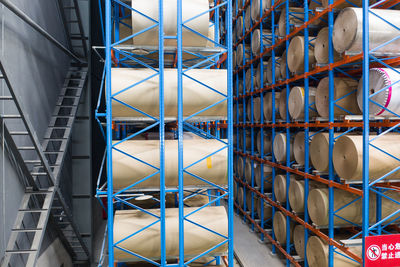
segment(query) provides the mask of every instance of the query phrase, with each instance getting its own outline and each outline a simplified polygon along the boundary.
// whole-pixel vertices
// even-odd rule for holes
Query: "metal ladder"
[[[84,34],[84,32],[78,2],[77,0],[58,0],[61,15],[66,34],[70,49],[78,55],[79,55],[83,58],[88,58],[87,43],[88,38]]]
[[[71,132],[80,98],[86,81],[87,73],[87,68],[70,67],[49,126],[46,132],[43,144],[41,144],[29,119],[22,109],[1,62],[0,63],[0,78],[4,80],[10,94],[0,96],[0,102],[14,104],[16,112],[1,115],[1,124],[5,142],[14,159],[17,169],[21,175],[26,189],[14,224],[1,266],[35,266],[48,222],[52,223],[60,238],[74,261],[88,261],[89,253],[75,224],[72,219],[72,214],[58,187],[60,178],[61,170],[71,136]],[[8,106],[7,110],[12,110]]]

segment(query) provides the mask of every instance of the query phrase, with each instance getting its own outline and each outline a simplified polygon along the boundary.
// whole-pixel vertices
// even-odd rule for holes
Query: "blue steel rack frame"
[[[273,253],[277,247],[287,258],[286,265],[300,266],[298,262],[303,261],[303,266],[308,266],[306,246],[302,261],[295,256],[290,239],[289,221],[293,221],[305,227],[305,245],[311,233],[318,236],[329,244],[329,267],[333,266],[335,252],[353,261],[363,263],[365,236],[390,233],[387,229],[399,218],[400,210],[382,219],[382,199],[386,198],[396,204],[400,203],[384,194],[389,190],[399,191],[398,183],[383,182],[388,175],[400,169],[400,165],[372,183],[369,179],[369,146],[376,148],[371,142],[390,132],[398,132],[400,115],[375,102],[370,98],[388,88],[383,88],[369,96],[369,68],[381,66],[400,72],[393,67],[400,65],[399,55],[386,56],[376,53],[377,48],[369,49],[368,21],[370,16],[375,16],[396,29],[400,30],[385,19],[373,13],[373,8],[391,9],[400,3],[396,0],[382,0],[370,5],[368,0],[363,0],[363,49],[362,54],[346,55],[340,60],[334,61],[332,39],[334,19],[334,9],[348,0],[328,0],[328,7],[311,10],[311,2],[322,4],[315,0],[301,1],[278,0],[271,3],[271,7],[260,11],[260,20],[251,23],[250,29],[246,29],[244,23],[241,36],[237,37],[235,48],[240,44],[244,46],[251,39],[254,29],[271,28],[272,42],[266,47],[262,41],[266,36],[261,36],[260,55],[253,55],[252,51],[243,54],[243,62],[236,62],[234,74],[235,80],[235,156],[235,164],[238,165],[238,159],[251,160],[251,182],[246,182],[246,177],[241,177],[239,173],[235,173],[236,189],[244,186],[244,200],[248,192],[252,194],[251,208],[244,202],[242,207],[235,203],[238,213],[243,213],[243,221],[249,221],[251,229],[257,228],[263,241],[265,236],[273,243]],[[294,214],[289,207],[289,174],[296,174],[302,176],[305,182],[304,206],[308,207],[309,179],[325,184],[329,187],[329,225],[327,233],[321,231],[310,222],[307,208],[303,215]],[[363,180],[362,185],[342,182],[334,172],[332,157],[334,141],[341,136],[354,131],[363,131]],[[363,73],[363,110],[362,121],[354,121],[350,118],[335,118],[334,109],[338,100],[334,101],[334,77],[348,77],[359,80]],[[286,88],[286,107],[288,107],[289,90],[293,85],[305,86],[304,121],[291,121],[286,109],[286,120],[276,120],[276,109],[272,107],[272,120],[267,121],[263,114],[263,94],[272,91],[272,106],[275,107],[275,93]],[[277,132],[286,133],[287,140],[299,130],[304,131],[305,150],[304,155],[305,161],[304,166],[294,166],[290,159],[290,142],[287,142],[286,164],[280,164],[275,161],[273,147],[272,154],[263,155],[264,131],[270,132],[273,140]],[[343,244],[335,241],[334,217],[339,217],[338,212],[356,201],[363,201],[362,225],[352,224],[354,234],[350,239],[362,239],[363,255],[354,254]],[[286,66],[286,77],[279,81],[275,81],[275,51],[278,46],[284,44],[287,50],[291,38],[300,33],[304,36],[304,74],[291,74]],[[286,204],[276,202],[273,190],[270,194],[265,194],[264,182],[261,182],[261,187],[254,187],[254,161],[261,165],[267,164],[272,167],[272,184],[278,171],[286,172],[287,196]],[[310,130],[329,133],[329,172],[325,175],[314,174],[309,161],[309,152]],[[318,20],[325,21],[329,30],[329,60],[326,64],[309,67],[308,59],[309,37],[316,32],[312,23]],[[254,208],[254,195],[272,206],[272,218],[277,210],[285,213],[287,220],[287,233],[286,248],[278,243],[270,232],[265,230],[272,227],[271,222],[257,219]],[[309,85],[315,83],[323,77],[329,77],[329,116],[327,121],[309,117],[309,112],[313,103],[309,103]],[[335,210],[334,205],[334,189],[348,191],[360,197]],[[242,19],[248,11],[247,7],[258,1],[262,4],[263,0],[235,0],[234,21]],[[286,6],[286,36],[276,39],[276,31],[275,16],[279,16],[281,6]],[[369,117],[369,105],[370,101],[392,114],[392,119]],[[291,25],[289,19],[292,15],[289,6],[304,7],[304,17],[301,25]],[[377,195],[376,223],[369,223],[369,196],[371,192]],[[266,56],[272,56],[272,84],[266,84],[263,79]],[[259,123],[254,121],[254,97],[260,97],[261,118]],[[254,85],[254,69],[258,62],[261,70],[261,84],[257,89]],[[255,133],[258,128],[261,133],[261,149],[257,152],[254,147]],[[246,70],[251,71],[251,84],[246,86]],[[400,37],[393,35],[393,39],[379,46],[386,46]],[[358,61],[362,62],[362,66],[355,70],[354,65]],[[251,137],[250,148],[245,144],[248,137]],[[250,105],[250,120],[247,115],[247,105]],[[376,136],[370,139],[369,132],[376,132]],[[396,157],[378,148],[378,149],[399,161]],[[257,217],[263,218],[264,208]],[[238,91],[242,82],[243,91]],[[261,173],[262,181],[267,178]]]
[[[96,111],[96,119],[103,132],[106,142],[106,149],[97,184],[97,193],[100,203],[107,212],[108,265],[113,267],[115,262],[114,249],[119,249],[156,266],[186,266],[203,256],[215,256],[215,263],[220,264],[220,255],[211,253],[217,248],[228,243],[228,254],[223,256],[225,265],[233,266],[233,155],[233,148],[232,144],[233,128],[232,106],[233,102],[232,89],[232,9],[231,0],[214,0],[214,5],[209,10],[184,21],[182,17],[182,0],[177,0],[177,36],[165,36],[164,31],[163,8],[164,0],[158,0],[158,21],[143,14],[123,1],[117,0],[99,0],[101,23],[106,47],[94,47],[96,53],[102,58],[101,52],[97,49],[104,49],[105,55],[105,63]],[[216,151],[189,166],[183,166],[183,131],[190,131],[204,138],[212,138],[226,145],[222,149],[227,150],[228,158],[228,187],[221,187],[191,173],[187,169],[221,150]],[[191,222],[188,217],[192,214],[210,205],[220,205],[223,199],[227,200],[228,220],[228,236],[224,236],[211,230],[204,226],[196,224],[197,226],[223,237],[224,241],[212,248],[187,260],[184,250],[184,222]],[[188,75],[187,71],[194,68],[221,68],[227,69],[227,93],[222,100],[188,117],[183,118],[183,77],[187,77],[200,84],[204,84]],[[166,188],[165,183],[164,167],[165,163],[165,131],[172,127],[167,127],[168,122],[164,116],[164,70],[167,66],[177,68],[178,76],[178,111],[175,129],[178,141],[178,148],[179,184],[178,188]],[[118,151],[155,169],[154,173],[115,193],[113,187],[112,155],[113,151]],[[134,90],[135,86],[158,75],[159,81],[159,118],[154,117],[117,99],[117,95],[126,90]],[[157,167],[138,159],[133,155],[118,149],[116,145],[157,127],[159,132],[160,166]],[[154,222],[138,231],[115,243],[113,239],[113,222],[115,210],[124,205],[132,209],[136,209],[151,215],[156,218]],[[180,196],[178,201],[179,213],[179,255],[176,264],[167,263],[166,247],[165,204],[166,193],[173,193]],[[160,233],[161,255],[151,258],[147,258],[122,248],[118,244],[153,225],[160,223]],[[209,184],[208,195],[211,201],[188,214],[184,215],[184,200],[183,193],[189,191],[183,184],[183,173],[191,175],[200,180]],[[147,194],[134,187],[156,174],[160,175],[159,202],[160,212],[159,216],[128,202],[133,197]],[[140,67],[151,69],[156,73],[116,93],[111,93],[111,67],[135,68]],[[147,31],[158,26],[158,34],[159,42],[158,46],[150,49],[149,56],[158,52],[158,61],[132,52],[132,46],[120,45]],[[195,116],[223,101],[227,103],[227,120],[222,123],[218,121],[206,121],[207,125],[213,124],[216,128],[211,132],[209,126],[205,132],[198,123],[191,120]],[[112,106],[113,100],[142,114],[146,119],[147,125],[135,127],[135,122],[118,118],[112,118]],[[140,32],[120,38],[120,27],[133,28],[122,20],[130,17],[134,13],[152,21],[154,25]],[[201,55],[202,50],[198,48],[187,48],[182,46],[182,34],[183,30],[192,32],[206,39],[215,45],[215,49],[204,50],[208,55]],[[214,41],[187,26],[188,22],[202,15],[210,14],[215,30]],[[176,39],[178,47],[166,47],[163,42],[167,39]],[[183,53],[187,53],[198,57],[197,61],[183,60]],[[167,64],[164,57],[168,54],[174,56],[173,64]],[[188,198],[202,193],[195,189],[188,189],[194,190]],[[216,92],[217,89],[208,87],[204,89]],[[103,100],[105,104],[105,112],[101,108]],[[100,200],[106,197],[107,201],[106,205]],[[225,24],[224,32],[219,29]],[[106,132],[102,129],[105,123]],[[104,20],[102,11],[104,6]]]

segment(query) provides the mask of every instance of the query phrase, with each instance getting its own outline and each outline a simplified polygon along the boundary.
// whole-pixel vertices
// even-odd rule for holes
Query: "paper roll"
[[[311,236],[307,243],[307,259],[309,267],[329,267],[329,246],[317,236]],[[334,259],[333,266],[346,267],[357,267],[361,266],[359,263],[346,257],[341,254],[337,253],[333,253]],[[362,247],[350,247],[349,250],[354,253],[360,257],[362,256]]]
[[[303,24],[304,22],[304,9],[302,8],[293,7],[289,7],[289,23],[292,27],[297,24]],[[282,37],[287,35],[286,34],[286,8],[282,8],[282,9],[281,13],[279,17],[278,28],[278,35]],[[289,34],[291,31],[291,29],[289,29]]]
[[[344,135],[337,139],[334,146],[333,153],[333,164],[336,172],[342,179],[349,180],[362,180],[363,139],[363,135]],[[400,140],[400,135],[396,134],[387,134],[380,137],[370,143],[374,146],[369,145],[369,177],[370,181],[376,180],[393,170],[399,166],[399,161],[395,157],[400,158],[400,145],[398,145]],[[400,171],[396,171],[385,178],[385,180],[396,179],[400,179]],[[386,153],[382,152],[381,150],[385,151]]]
[[[259,198],[258,197],[257,204],[257,213],[260,219],[261,219],[262,209],[261,211],[262,205],[262,203],[264,207],[263,214],[264,221],[269,220],[272,216],[272,207],[266,203],[263,199]]]
[[[264,11],[267,7],[270,8],[271,6],[271,1],[269,0],[261,0],[261,12],[260,9],[260,0],[253,0],[251,6],[251,17],[254,23],[260,19],[260,14],[263,15]]]
[[[244,158],[240,156],[238,158],[238,172],[239,178],[243,179],[244,175],[245,167],[245,158]]]
[[[282,245],[286,244],[286,237],[287,229],[286,225],[287,225],[286,221],[286,217],[281,211],[277,211],[274,215],[273,222],[273,228],[276,240]],[[290,220],[290,241],[292,244],[293,240],[293,234],[294,226],[295,226],[294,222]]]
[[[269,153],[270,153],[272,148],[271,147],[271,137],[267,132],[265,129],[263,132],[264,137],[263,142],[263,152],[264,156]],[[259,131],[257,135],[257,150],[261,155],[261,145],[262,141],[261,131]]]
[[[236,35],[238,39],[242,38],[244,34],[244,30],[243,25],[244,27],[244,21],[243,16],[239,16],[236,22]]]
[[[260,97],[254,97],[253,100],[253,108],[254,122],[260,122],[261,118],[261,102]]]
[[[252,164],[251,160],[246,160],[245,167],[245,178],[248,184],[251,185],[252,185]]]
[[[264,120],[269,121],[273,120],[272,119],[273,112],[272,103],[272,99],[273,93],[271,92],[266,92],[268,93],[264,94],[263,104]],[[275,118],[279,118],[279,107],[278,109],[279,104],[280,92],[275,92],[274,97],[275,95]]]
[[[263,82],[261,82],[261,64],[258,64],[257,70],[256,72],[255,87],[256,89],[263,88],[265,83],[267,82],[267,67],[268,63],[267,62],[263,62],[263,76],[262,78]]]
[[[394,27],[400,27],[400,10],[382,9],[374,9],[373,11],[375,15],[371,14],[369,17],[369,50],[382,46],[374,52],[377,52],[387,54],[398,54],[400,51],[400,39],[396,39],[392,41],[400,33],[400,31]],[[334,26],[332,39],[335,50],[340,53],[346,52],[357,53],[362,53],[363,23],[362,25],[363,17],[362,8],[356,8],[348,7],[340,12],[335,21]],[[382,45],[389,42],[387,45]],[[386,20],[382,20],[383,17]]]
[[[289,104],[289,113],[292,118],[296,120],[299,120],[304,119],[304,113],[305,91],[304,87],[296,86],[291,89],[288,102]],[[316,88],[314,87],[309,87],[308,100],[309,98],[309,106],[310,108],[308,109],[309,113],[308,117],[310,119],[317,116],[317,112],[315,110],[315,100]]]
[[[116,145],[113,151],[113,185],[115,189],[121,189],[141,180],[150,175],[155,173],[156,169],[141,162],[125,154],[126,153],[135,157],[157,168],[160,163],[159,140],[129,140]],[[225,149],[217,153],[198,163],[186,170],[216,184],[227,185],[227,150]],[[187,166],[197,161],[223,147],[219,141],[210,139],[191,139],[183,141],[183,165]],[[166,186],[178,186],[178,142],[175,140],[165,140],[165,182]],[[150,178],[136,185],[135,188],[157,188],[160,186],[159,175],[157,174]],[[188,174],[184,174],[184,186],[204,186],[208,184]]]
[[[293,232],[293,241],[296,252],[301,259],[304,259],[305,253],[305,233],[304,226],[302,225],[296,225]]]
[[[305,154],[304,156],[305,150],[305,135],[303,131],[301,131],[295,134],[295,135],[293,147],[294,159],[295,157],[296,162],[302,166],[304,166],[305,162]],[[309,132],[309,145],[310,143],[314,133],[313,132]]]
[[[314,168],[320,172],[328,172],[329,170],[329,133],[318,133],[314,135],[310,144],[310,156],[311,162]],[[334,137],[338,135],[339,134],[334,134]]]
[[[122,248],[148,258],[157,258],[161,256],[160,235],[160,223],[155,224],[140,232],[139,231],[156,220],[153,216],[138,210],[120,210],[116,212],[114,219],[114,244],[133,234],[139,232],[135,235],[119,243],[118,246]],[[184,247],[185,255],[190,256],[198,255],[224,241],[224,238],[205,229],[201,228],[190,222],[184,221]],[[228,218],[224,206],[214,206],[201,209],[189,216],[190,220],[222,235],[227,237],[228,231]],[[179,232],[179,208],[171,208],[166,209],[165,222],[166,230],[166,253],[167,257],[179,257],[179,242],[175,242]],[[114,251],[115,259],[125,261],[140,259],[115,247]],[[227,243],[212,251],[212,253],[225,253],[229,247]],[[199,208],[184,208],[184,214],[188,214]],[[160,209],[148,210],[155,215],[160,216]]]
[[[251,68],[248,68],[245,73],[245,89],[247,93],[251,92],[252,84],[252,72]]]
[[[246,190],[246,208],[250,211],[252,211],[252,203],[253,205],[252,200],[253,198],[252,193],[253,195],[252,191],[248,190]],[[256,208],[254,205],[254,210],[255,212]],[[255,201],[254,204],[256,203]]]
[[[346,115],[353,114],[361,114],[360,110],[357,104],[357,96],[356,92],[358,84],[357,81],[350,78],[340,78],[334,77],[334,99],[336,100],[341,99],[335,103],[334,110],[334,116]],[[321,117],[327,118],[329,115],[329,77],[324,77],[319,83],[317,89],[315,100],[318,113]]]
[[[273,64],[272,57],[270,57],[267,64],[267,80],[270,84],[275,83],[281,78],[280,73],[280,61],[281,61],[280,57],[275,57],[275,80],[273,80],[273,74],[272,72],[273,68]]]
[[[241,66],[245,64],[243,61],[244,60],[250,57],[250,46],[248,45],[243,46],[243,45],[241,42],[237,47],[236,57],[236,61],[238,66]]]
[[[273,144],[273,148],[275,159],[279,162],[285,162],[286,160],[286,152],[287,142],[287,138],[286,134],[282,133],[277,133],[274,140]],[[293,149],[294,140],[294,136],[292,134],[290,137],[290,160],[291,162],[294,158]]]
[[[241,208],[244,208],[244,188],[240,186],[239,185],[238,194],[238,203]]]
[[[233,62],[233,68],[235,69],[237,67],[236,56],[236,50],[233,50],[232,58]]]
[[[327,27],[323,27],[319,32],[316,39],[314,51],[316,61],[321,64],[325,64],[329,63],[329,28]],[[333,51],[333,57],[334,55],[333,61],[337,61],[341,59],[342,58],[340,54],[335,50],[332,47]]]
[[[289,70],[294,73],[303,73],[304,71],[304,36],[297,36],[292,38],[290,42],[289,47],[287,51],[287,62]],[[310,37],[309,40],[308,58],[309,64],[309,68],[310,70],[315,62],[314,49],[315,40],[314,37]]]
[[[400,84],[396,81],[400,81],[400,74],[395,71],[400,71],[400,69],[398,68],[394,70],[387,68],[374,68],[369,70],[369,95],[373,94],[386,87],[386,89],[371,97],[371,99],[381,105],[379,106],[372,102],[369,102],[369,114],[373,115],[384,116],[395,116],[389,110],[399,115],[400,111]],[[357,96],[357,100],[359,108],[363,111],[362,91],[363,93],[363,79],[361,78],[358,85]],[[389,109],[387,110],[381,107],[382,106]]]
[[[269,191],[272,187],[272,167],[266,164],[264,164],[263,167],[264,186],[264,192]],[[261,189],[261,165],[259,164],[257,164],[255,169],[255,173],[254,177],[256,185]]]
[[[287,62],[286,53],[286,49],[285,49],[282,55],[280,63],[280,70],[281,76],[284,80],[285,79],[287,78],[286,73]],[[290,77],[290,72],[289,75]]]
[[[251,132],[250,130],[246,130],[246,150],[251,150],[251,140],[252,142]]]
[[[294,212],[299,213],[303,213],[304,211],[305,181],[303,180],[298,180],[294,179],[290,181],[289,192],[289,202],[291,207]],[[309,191],[310,191],[317,188],[325,188],[324,184],[309,180]]]
[[[286,178],[287,180],[286,174],[282,175],[276,175],[274,181],[274,192],[276,200],[280,202],[281,203],[286,203],[287,196],[286,191],[287,191],[287,187]],[[295,181],[295,177],[294,175],[290,175],[290,184],[294,179]]]
[[[245,11],[245,30],[248,31],[250,30],[251,26],[251,10],[250,5],[248,5]]]
[[[152,69],[145,69],[112,68],[112,78],[111,82],[112,94],[118,94],[113,97],[156,118],[159,114],[159,79],[157,75],[143,82],[140,81],[155,74],[156,74]],[[213,91],[187,77],[183,77],[183,116],[187,117],[223,99],[225,97]],[[185,73],[189,76],[201,82],[223,94],[227,94],[227,70],[211,69],[194,69]],[[164,69],[164,93],[165,117],[177,117],[177,69]],[[115,117],[144,117],[146,116],[116,101],[112,101],[112,115]],[[227,116],[227,103],[225,101],[203,112],[197,116]],[[138,84],[130,89],[122,92],[122,90],[136,84]]]
[[[261,32],[260,29],[255,29],[252,35],[251,44],[253,55],[257,55],[260,53],[261,49],[261,39],[264,49],[272,45],[271,38],[272,40],[271,31],[269,30],[263,30],[262,33],[263,36],[261,36]],[[268,34],[268,38],[267,36]]]
[[[208,37],[209,29],[209,4],[208,0],[193,0],[191,1],[183,1],[182,6],[182,21],[191,20],[185,23],[185,25],[194,31]],[[131,6],[136,11],[132,11],[132,34],[135,34],[147,29],[155,24],[155,22],[143,16],[143,14],[158,22],[159,18],[159,0],[149,0],[145,1],[139,0],[131,0]],[[164,34],[167,36],[177,36],[177,0],[163,0],[163,18]],[[158,41],[159,32],[158,26],[153,28],[142,33],[134,37],[133,40],[134,45],[154,46],[158,46],[159,40]],[[199,35],[183,27],[182,32],[182,37],[183,46],[194,47],[205,47],[207,44],[207,40]],[[172,39],[167,39],[164,44],[167,46],[176,46],[176,40]],[[204,12],[207,12],[202,15],[193,19],[193,17]],[[140,15],[137,11],[141,13]]]
[[[279,116],[284,120],[286,120],[287,104],[286,106],[287,100],[286,102],[287,98],[286,88],[282,89],[279,99],[278,110],[279,108]]]

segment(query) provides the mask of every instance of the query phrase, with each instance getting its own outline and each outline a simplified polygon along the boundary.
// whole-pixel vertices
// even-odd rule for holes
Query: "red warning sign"
[[[366,237],[365,244],[365,266],[368,267],[377,267],[375,266],[384,267],[400,267],[400,234],[393,234],[395,235],[390,235],[370,236]]]

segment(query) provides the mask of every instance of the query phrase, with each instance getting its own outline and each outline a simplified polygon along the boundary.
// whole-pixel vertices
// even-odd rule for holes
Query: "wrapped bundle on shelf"
[[[291,207],[294,212],[299,213],[303,213],[304,211],[304,202],[305,182],[304,180],[300,180],[292,179],[289,188],[289,202]],[[323,184],[312,180],[309,180],[309,192],[313,189],[319,188],[323,188],[327,187]]]
[[[319,32],[316,39],[314,51],[316,62],[320,64],[325,64],[329,63],[329,28],[327,27],[323,27]],[[341,59],[341,55],[337,51],[332,48],[333,50],[334,61],[337,61]]]
[[[273,112],[272,101],[273,93],[271,92],[266,92],[268,93],[264,94],[263,100],[263,104],[264,120],[267,121],[271,121],[272,119]],[[279,104],[280,92],[275,92],[275,118],[278,119],[279,117],[279,108],[278,110]]]
[[[245,11],[245,22],[244,20],[245,26],[245,30],[248,31],[250,30],[251,26],[251,9],[250,5],[248,5]]]
[[[281,78],[280,73],[280,66],[281,58],[279,57],[275,57],[275,61],[273,65],[273,60],[273,59],[271,56],[268,61],[267,68],[267,80],[270,84],[278,82],[279,79]],[[273,81],[273,66],[274,64],[275,66],[275,81]]]
[[[205,47],[207,44],[207,40],[196,33],[197,32],[207,37],[209,33],[209,13],[206,12],[209,10],[209,4],[208,0],[196,0],[194,1],[183,1],[182,7],[183,21],[188,20],[204,12],[204,14],[189,21],[185,25],[192,29],[194,32],[184,28],[182,33],[183,39],[182,37],[183,46],[192,47]],[[154,21],[145,18],[142,14],[146,15],[154,20],[158,21],[159,17],[158,0],[150,0],[146,1],[138,0],[131,0],[131,6],[136,10],[132,12],[132,34],[135,34],[145,30],[154,25]],[[176,1],[168,1],[164,0],[163,25],[164,23],[164,34],[170,36],[177,36],[177,6]],[[158,27],[153,27],[153,28],[133,37],[133,45],[154,46],[158,46]],[[169,39],[164,41],[166,46],[176,46],[176,40],[172,39]],[[143,13],[141,14],[137,13],[136,11]]]
[[[286,217],[281,211],[277,211],[274,215],[273,222],[273,228],[276,240],[282,245],[286,244],[287,230],[287,226],[286,228],[287,222]],[[295,225],[295,224],[291,219],[290,221],[290,243],[294,242],[293,241],[293,232]]]
[[[304,111],[305,95],[305,91],[304,87],[296,86],[291,89],[288,101],[289,107],[289,113],[291,117],[292,118],[296,120],[303,120],[304,118]],[[317,116],[317,114],[315,104],[315,100],[316,88],[314,87],[309,87],[309,92],[308,96],[309,102],[309,119],[310,119]]]
[[[243,60],[249,58],[250,58],[250,45],[245,44],[247,45],[244,46],[241,42],[237,47],[236,54],[236,62],[238,66],[240,66],[244,65],[244,64]]]
[[[304,36],[297,36],[292,38],[290,42],[289,47],[287,51],[287,62],[290,72],[295,73],[304,73],[304,49],[305,45]],[[310,70],[315,62],[314,50],[315,37],[309,37],[308,59],[309,63],[309,68]]]
[[[302,8],[293,7],[289,7],[289,23],[291,27],[298,24],[303,24],[304,22],[304,9]],[[282,37],[286,36],[286,8],[282,8],[282,9],[281,13],[279,17],[278,28],[278,35]],[[293,29],[289,29],[289,34],[290,32]]]
[[[271,138],[270,134],[267,133],[267,130],[264,130],[263,133],[264,136],[263,141],[263,152],[264,156],[269,153],[271,153]],[[262,141],[261,130],[260,130],[257,135],[257,150],[261,155],[261,145]]]
[[[159,167],[159,157],[160,153],[158,140],[130,140],[117,144],[113,153],[113,183],[115,189],[119,189],[124,188],[147,177],[155,172],[154,168],[139,161],[129,156],[129,154],[153,166]],[[225,149],[217,153],[198,163],[187,169],[187,171],[214,183],[223,185],[227,184],[227,150]],[[211,139],[189,139],[183,141],[184,147],[183,152],[184,156],[183,165],[187,166],[214,152],[224,147],[219,141]],[[178,142],[175,140],[165,140],[165,152],[166,156],[165,173],[165,182],[166,186],[178,186]],[[159,175],[157,174],[136,185],[135,188],[159,188],[160,184]],[[184,186],[204,186],[209,185],[204,182],[188,174],[184,174]]]
[[[287,63],[286,50],[287,49],[285,49],[282,55],[280,63],[280,69],[281,77],[284,79],[288,78],[286,76]],[[289,75],[290,77],[290,72]]]
[[[274,155],[276,160],[281,163],[286,161],[287,140],[287,138],[286,134],[282,133],[277,133],[273,142],[273,147]],[[294,134],[290,135],[290,161],[293,161],[294,157],[293,149],[294,139]]]
[[[287,107],[286,102],[287,104],[287,95],[286,88],[285,88],[283,89],[282,90],[279,99],[278,110],[279,108],[279,115],[281,119],[286,120]]]
[[[265,83],[267,82],[267,67],[268,63],[267,62],[263,62],[263,78],[262,76],[263,82],[261,82],[261,64],[258,64],[257,71],[256,71],[255,88],[260,89],[258,88],[263,88]]]
[[[312,236],[308,239],[307,246],[307,259],[309,267],[329,267],[329,246],[327,243],[317,236]],[[333,253],[333,266],[348,267],[358,267],[362,265],[354,260],[353,260],[348,257],[344,256],[344,253]],[[362,256],[362,246],[358,247],[349,247],[349,250],[360,257]]]
[[[264,221],[269,220],[272,216],[272,207],[268,204],[261,198],[258,198],[257,205],[257,213],[260,219],[261,219],[261,215],[262,213],[261,208],[262,210],[262,205],[264,206],[263,215],[263,219]]]
[[[304,156],[305,150],[305,136],[304,131],[299,131],[301,132],[296,133],[294,141],[293,148],[294,157],[296,161],[299,165],[304,166],[305,162],[305,154]],[[314,133],[313,132],[309,132],[309,145],[310,143]]]
[[[396,28],[400,27],[400,10],[382,9],[373,9],[374,15],[369,16],[369,49],[379,48],[373,53],[386,54],[390,55],[394,54],[398,55],[400,52],[400,39],[396,38],[400,31]],[[335,21],[333,32],[333,44],[336,51],[340,53],[346,52],[349,53],[362,53],[362,35],[363,19],[362,8],[358,8],[348,7],[340,12]],[[389,42],[394,39],[394,41]]]
[[[114,219],[114,242],[122,241],[118,246],[122,248],[148,258],[158,257],[161,253],[160,238],[160,223],[155,224],[147,228],[144,227],[149,225],[155,220],[153,216],[138,210],[121,210],[116,212]],[[185,255],[191,256],[199,254],[219,244],[225,240],[224,238],[211,232],[206,229],[200,228],[194,224],[189,222],[184,222],[185,249]],[[224,206],[213,206],[204,208],[190,215],[190,220],[224,236],[228,236],[228,219]],[[179,232],[179,223],[178,208],[168,208],[166,211],[165,221],[166,225],[166,247],[167,257],[179,257],[179,245],[176,241],[176,237]],[[140,259],[130,254],[119,249],[114,248],[115,259],[125,261]],[[228,248],[226,243],[220,247],[216,248],[212,253],[225,253]],[[185,215],[195,211],[198,208],[184,208]],[[160,209],[153,209],[148,211],[160,217]],[[124,239],[132,234],[141,230],[146,229],[130,238]]]
[[[112,76],[111,84],[112,94],[117,94],[113,97],[156,118],[159,114],[159,76],[152,69],[111,68]],[[201,81],[208,86],[218,91],[223,94],[227,94],[227,71],[220,69],[192,69],[185,73],[192,78],[183,77],[183,116],[189,116],[199,111],[208,107],[218,101],[222,100],[224,97],[193,80],[191,78]],[[175,118],[177,114],[177,69],[164,69],[164,94],[165,116]],[[112,113],[113,117],[144,117],[144,115],[116,101],[112,101]],[[203,117],[214,117],[227,116],[227,103],[225,101],[197,115]],[[123,90],[135,84],[134,90]],[[152,77],[153,77],[143,82],[144,77]]]
[[[286,174],[281,174],[275,176],[273,188],[274,188],[275,199],[281,203],[286,203],[287,196],[286,191],[287,193],[287,180],[286,182],[287,177]],[[296,176],[294,175],[290,175],[290,183],[292,183],[292,181],[296,179]]]
[[[236,35],[238,39],[241,39],[243,37],[244,33],[244,28],[243,30],[244,23],[243,16],[239,16],[237,20],[236,21]]]
[[[296,252],[301,259],[304,259],[305,245],[305,230],[303,225],[296,225],[293,232],[293,241],[295,249]]]
[[[269,191],[272,187],[272,167],[266,164],[263,165],[263,170],[264,192]],[[260,189],[261,191],[261,173],[262,169],[261,168],[261,164],[256,164],[256,166],[254,170],[255,172],[254,177],[256,184]]]
[[[271,31],[263,28],[262,35],[261,37],[261,33],[260,29],[255,29],[252,35],[251,46],[253,54],[253,55],[257,55],[260,53],[261,49],[261,39],[264,49],[272,45],[272,40]]]
[[[400,80],[399,68],[394,70],[389,68],[373,68],[369,70],[369,93],[373,94],[384,88],[387,88],[370,98],[374,101],[381,105],[379,106],[372,102],[369,102],[369,114],[373,115],[384,116],[395,116],[391,111],[397,114],[400,114],[400,83],[396,82]],[[357,93],[357,101],[360,108],[362,111],[363,107],[362,95],[363,89],[363,82],[361,77],[359,83]],[[387,108],[385,109],[380,106]]]
[[[339,177],[345,180],[362,180],[363,139],[363,135],[344,135],[337,139],[334,146],[333,153],[333,165]],[[387,174],[395,169],[399,166],[399,162],[396,158],[400,157],[400,134],[387,134],[382,136],[381,136],[371,142],[369,148],[369,178],[371,182]],[[400,170],[386,176],[384,180],[400,180]],[[372,135],[371,139],[375,137]]]
[[[360,114],[361,112],[357,104],[357,96],[356,92],[358,84],[357,81],[350,78],[340,78],[334,77],[334,99],[336,100],[341,99],[335,102],[334,111],[334,116]],[[315,100],[316,104],[316,108],[320,116],[326,118],[329,116],[329,77],[324,77],[319,83],[317,89]]]
[[[339,210],[335,213],[339,216],[334,216],[334,226],[346,226],[350,225],[349,221],[356,224],[362,224],[362,199],[357,195],[341,189],[334,189],[334,210]],[[308,211],[311,219],[317,226],[327,226],[329,223],[329,189],[325,188],[320,188],[318,189],[314,189],[310,191],[308,201]],[[385,197],[381,197],[382,218],[384,218],[399,210],[400,205]],[[370,223],[376,222],[376,195],[370,191],[369,214],[369,219]],[[383,194],[397,201],[400,201],[400,192],[389,190]]]

